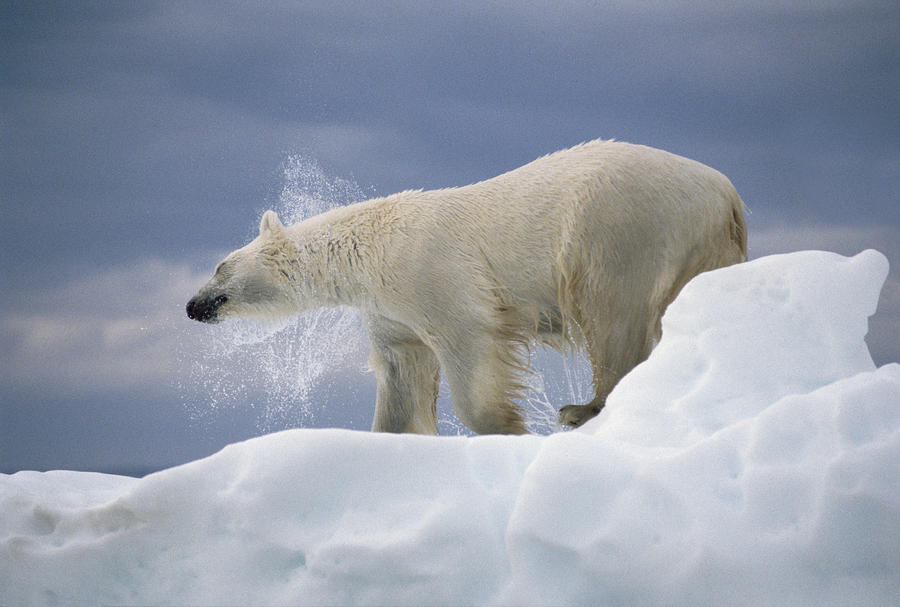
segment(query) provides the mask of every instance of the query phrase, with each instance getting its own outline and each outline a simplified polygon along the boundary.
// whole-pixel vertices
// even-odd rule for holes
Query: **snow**
[[[696,277],[665,313],[662,340],[649,359],[619,383],[602,414],[577,431],[546,436],[428,437],[331,430],[291,430],[232,445],[211,457],[138,479],[74,472],[22,472],[0,478],[0,605],[180,604],[447,605],[889,605],[900,595],[900,364],[875,368],[863,340],[887,271],[887,259],[871,250],[851,258],[810,251],[764,258]]]

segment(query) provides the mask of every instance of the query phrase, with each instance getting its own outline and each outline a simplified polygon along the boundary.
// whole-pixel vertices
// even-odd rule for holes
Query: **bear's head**
[[[259,236],[246,246],[231,253],[218,265],[213,276],[187,304],[186,309],[189,318],[203,322],[212,323],[228,317],[274,318],[292,314],[297,311],[297,297],[294,278],[297,246],[289,237],[285,228],[274,212],[270,210],[263,215],[260,225]]]

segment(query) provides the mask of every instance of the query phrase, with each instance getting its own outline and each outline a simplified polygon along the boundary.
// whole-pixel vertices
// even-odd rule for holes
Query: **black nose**
[[[218,309],[229,299],[223,294],[213,298],[196,296],[187,303],[186,310],[187,314],[190,319],[197,320],[201,322],[214,322],[217,318]]]

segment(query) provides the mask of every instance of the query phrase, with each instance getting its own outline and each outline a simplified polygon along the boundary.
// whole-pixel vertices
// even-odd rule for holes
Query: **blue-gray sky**
[[[743,2],[657,0],[653,2],[311,2],[285,3],[171,2],[4,2],[0,8],[0,202],[3,220],[0,224],[0,472],[30,469],[146,470],[183,462],[260,432],[257,411],[239,406],[215,410],[200,423],[185,402],[203,402],[203,382],[196,381],[202,326],[188,322],[182,307],[222,252],[237,247],[251,237],[262,210],[277,203],[285,160],[298,152],[315,159],[329,175],[353,180],[364,192],[382,194],[408,188],[461,185],[493,176],[546,153],[600,136],[652,145],[699,160],[728,174],[749,207],[751,257],[812,247],[850,254],[873,247],[887,254],[893,267],[871,326],[870,345],[878,365],[900,359],[900,5],[891,1]],[[371,416],[371,377],[348,375],[358,386],[321,387],[312,399],[329,410],[313,423],[365,428]]]

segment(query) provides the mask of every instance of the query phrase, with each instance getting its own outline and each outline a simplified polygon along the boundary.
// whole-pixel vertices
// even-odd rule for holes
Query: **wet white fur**
[[[366,320],[372,345],[370,363],[378,381],[373,431],[436,433],[435,402],[440,371],[446,375],[456,413],[467,426],[479,433],[518,433],[526,431],[514,399],[521,393],[523,373],[527,371],[527,348],[539,341],[559,349],[584,348],[592,365],[595,397],[589,406],[567,408],[562,420],[575,425],[594,415],[618,380],[646,357],[659,337],[660,317],[682,286],[697,273],[747,259],[743,204],[728,179],[708,166],[652,148],[617,142],[593,141],[544,157],[495,178],[464,187],[430,191],[408,191],[339,208],[285,228],[271,210],[262,219],[259,238],[229,256],[201,294],[229,296],[219,316],[271,316],[295,313],[312,307],[344,304],[360,307]]]

